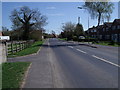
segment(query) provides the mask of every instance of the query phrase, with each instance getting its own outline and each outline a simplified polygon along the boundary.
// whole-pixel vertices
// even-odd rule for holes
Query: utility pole
[[[88,31],[89,29],[89,13],[88,15]],[[82,7],[78,7],[78,9],[87,9],[83,7]],[[89,31],[87,37],[88,35],[88,45],[89,43]]]

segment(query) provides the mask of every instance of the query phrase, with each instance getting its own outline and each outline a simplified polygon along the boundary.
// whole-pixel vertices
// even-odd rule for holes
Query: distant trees
[[[8,28],[6,27],[2,27],[2,33],[4,36],[8,36],[10,33]]]
[[[72,39],[74,30],[75,30],[75,24],[71,22],[67,22],[63,24],[65,25],[62,26],[63,33],[60,34],[65,38],[67,38],[67,40],[68,40]]]
[[[42,40],[42,30],[32,30],[30,33],[30,39],[34,39],[36,41]]]
[[[47,17],[41,14],[39,10],[37,9],[30,9],[29,7],[25,6],[22,7],[18,9],[14,9],[11,14],[10,18],[13,24],[12,29],[17,31],[22,34],[22,38],[23,40],[27,40],[30,39],[30,32],[33,30],[41,30],[43,26],[47,24],[46,19],[47,21]]]
[[[66,22],[62,27],[63,32],[61,32],[60,37],[64,38],[68,38],[66,39],[69,40],[76,38],[74,39],[78,39],[80,35],[84,35],[84,33],[82,25],[78,23],[77,25],[71,22]]]
[[[55,31],[52,30],[52,37],[55,38],[56,38],[56,34]]]
[[[97,18],[98,20],[98,27],[100,23],[103,18],[103,22],[105,18],[106,19],[107,19],[108,22],[110,19],[111,13],[112,13],[114,8],[114,4],[110,2],[105,1],[107,2],[88,2],[88,0],[84,0],[86,1],[84,6],[82,7],[85,7],[87,9],[91,16],[91,18],[94,18],[92,19]]]
[[[82,25],[78,23],[76,26],[76,27],[74,31],[74,35],[78,37],[76,38],[79,38],[79,36],[83,36],[84,35],[83,26]]]

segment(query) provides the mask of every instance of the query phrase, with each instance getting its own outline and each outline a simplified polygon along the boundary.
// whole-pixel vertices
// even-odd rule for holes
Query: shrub
[[[114,45],[115,43],[113,40],[111,41],[110,42],[108,45]]]
[[[77,41],[78,40],[77,36],[73,36],[73,41]]]

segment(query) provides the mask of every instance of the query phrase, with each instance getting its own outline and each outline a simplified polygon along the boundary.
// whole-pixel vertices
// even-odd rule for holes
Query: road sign
[[[0,36],[0,40],[10,40],[10,37],[8,36]]]

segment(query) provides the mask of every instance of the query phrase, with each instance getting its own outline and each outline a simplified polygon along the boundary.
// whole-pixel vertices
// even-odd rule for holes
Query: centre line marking
[[[104,59],[96,56],[94,55],[92,55],[93,57],[105,62],[115,66],[118,67],[120,67],[120,66],[114,63]]]
[[[72,46],[68,46],[70,48],[74,48]]]
[[[82,52],[83,53],[87,53],[79,49],[75,49],[78,51]]]

